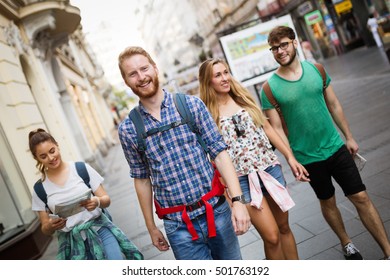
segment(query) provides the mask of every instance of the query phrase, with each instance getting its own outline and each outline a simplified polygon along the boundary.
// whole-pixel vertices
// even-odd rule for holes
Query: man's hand
[[[241,235],[247,232],[249,229],[251,225],[250,218],[248,211],[245,205],[240,202],[236,202],[232,203],[232,221],[233,225],[236,235]]]
[[[352,138],[346,140],[346,146],[349,151],[352,154],[350,155],[354,155],[358,152],[359,148],[358,143],[357,145],[356,141]]]
[[[169,250],[169,244],[166,240],[164,236],[161,231],[157,228],[155,228],[155,229],[149,232],[152,240],[153,245],[159,250],[161,251],[165,251]]]

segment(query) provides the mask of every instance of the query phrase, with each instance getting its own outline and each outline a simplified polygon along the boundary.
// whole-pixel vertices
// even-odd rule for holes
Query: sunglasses
[[[276,46],[272,46],[269,50],[273,53],[277,53],[280,47],[281,50],[286,50],[288,48],[289,44],[293,42],[293,40],[289,41],[291,42],[283,42]]]
[[[237,137],[240,137],[244,135],[245,133],[245,129],[242,125],[238,124],[240,123],[240,117],[236,115],[235,114],[232,118],[234,126],[235,126],[235,131],[237,135]]]

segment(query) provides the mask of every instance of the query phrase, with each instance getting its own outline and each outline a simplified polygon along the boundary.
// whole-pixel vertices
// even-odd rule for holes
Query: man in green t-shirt
[[[336,204],[335,189],[332,183],[332,177],[339,184],[344,193],[356,208],[363,223],[382,249],[386,258],[390,258],[390,244],[382,221],[375,207],[369,197],[353,159],[359,148],[352,135],[341,105],[330,84],[331,78],[326,74],[325,93],[323,89],[323,81],[320,71],[312,64],[306,61],[301,62],[298,58],[296,49],[298,45],[293,28],[284,26],[278,26],[271,30],[268,40],[272,54],[280,66],[268,80],[268,84],[275,98],[281,109],[288,131],[288,135],[284,132],[281,119],[275,108],[262,89],[261,96],[262,106],[272,125],[291,148],[297,160],[304,165],[309,173],[310,184],[319,200],[323,216],[340,240],[346,259],[362,259],[361,255],[346,232],[340,212]],[[346,139],[345,144],[334,124],[335,122]]]

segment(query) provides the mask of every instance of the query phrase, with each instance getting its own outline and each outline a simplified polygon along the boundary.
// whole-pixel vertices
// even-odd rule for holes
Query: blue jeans
[[[124,259],[122,254],[121,249],[116,238],[115,237],[108,228],[104,227],[101,227],[97,232],[101,241],[102,241],[104,249],[106,255],[106,259],[111,260],[122,260]],[[90,252],[87,247],[87,257],[89,260],[94,259],[90,254]],[[86,246],[87,246],[87,242],[85,242]]]
[[[277,165],[272,165],[266,168],[264,171],[268,173],[278,181],[281,185],[286,186],[286,181],[285,181],[281,167],[279,164],[275,164]],[[248,175],[244,175],[239,177],[238,177],[242,192],[245,197],[245,200],[247,203],[251,202],[251,198],[250,194],[249,183]],[[259,177],[261,188],[264,196],[265,195],[269,195],[261,179]]]
[[[200,239],[193,241],[185,223],[171,220],[164,220],[164,226],[168,240],[173,251],[174,255],[177,260],[210,260],[214,259],[219,260],[242,260],[238,239],[235,233],[231,220],[231,212],[229,203],[225,202],[214,209],[214,213],[216,229],[216,237],[210,238],[208,236],[208,229],[206,215],[204,214],[197,217],[191,220]]]

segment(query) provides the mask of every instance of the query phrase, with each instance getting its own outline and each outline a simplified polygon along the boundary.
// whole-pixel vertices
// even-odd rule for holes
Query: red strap
[[[187,228],[192,237],[193,242],[199,238],[193,225],[192,222],[189,217],[187,211],[185,207],[182,213],[182,219],[187,226]]]
[[[225,187],[224,186],[220,181],[220,178],[221,176],[218,170],[216,169],[215,168],[214,176],[212,180],[212,187],[211,191],[202,196],[201,200],[208,200],[215,196],[220,196],[224,194]]]
[[[211,204],[206,201],[204,201],[204,203],[206,210],[206,215],[208,227],[208,233],[209,238],[211,238],[216,236],[216,231],[214,215],[213,206],[212,208]]]
[[[201,199],[205,206],[205,210],[207,221],[209,234],[207,235],[211,238],[216,236],[216,229],[215,224],[214,213],[212,205],[207,201],[216,196],[220,196],[224,194],[224,185],[219,181],[221,176],[218,170],[216,169],[214,163],[213,165],[215,169],[214,174],[212,181],[212,187],[211,191],[202,196]],[[174,206],[172,207],[162,208],[156,200],[154,200],[157,215],[161,220],[165,215],[183,211],[182,212],[182,218],[183,222],[187,225],[187,228],[191,235],[193,241],[199,238],[193,225],[188,215],[185,205]]]
[[[155,206],[156,210],[156,213],[160,219],[164,219],[163,218],[165,215],[174,213],[183,211],[185,209],[185,205],[182,205],[165,208],[161,208],[161,207],[157,201],[155,199],[154,201]]]

